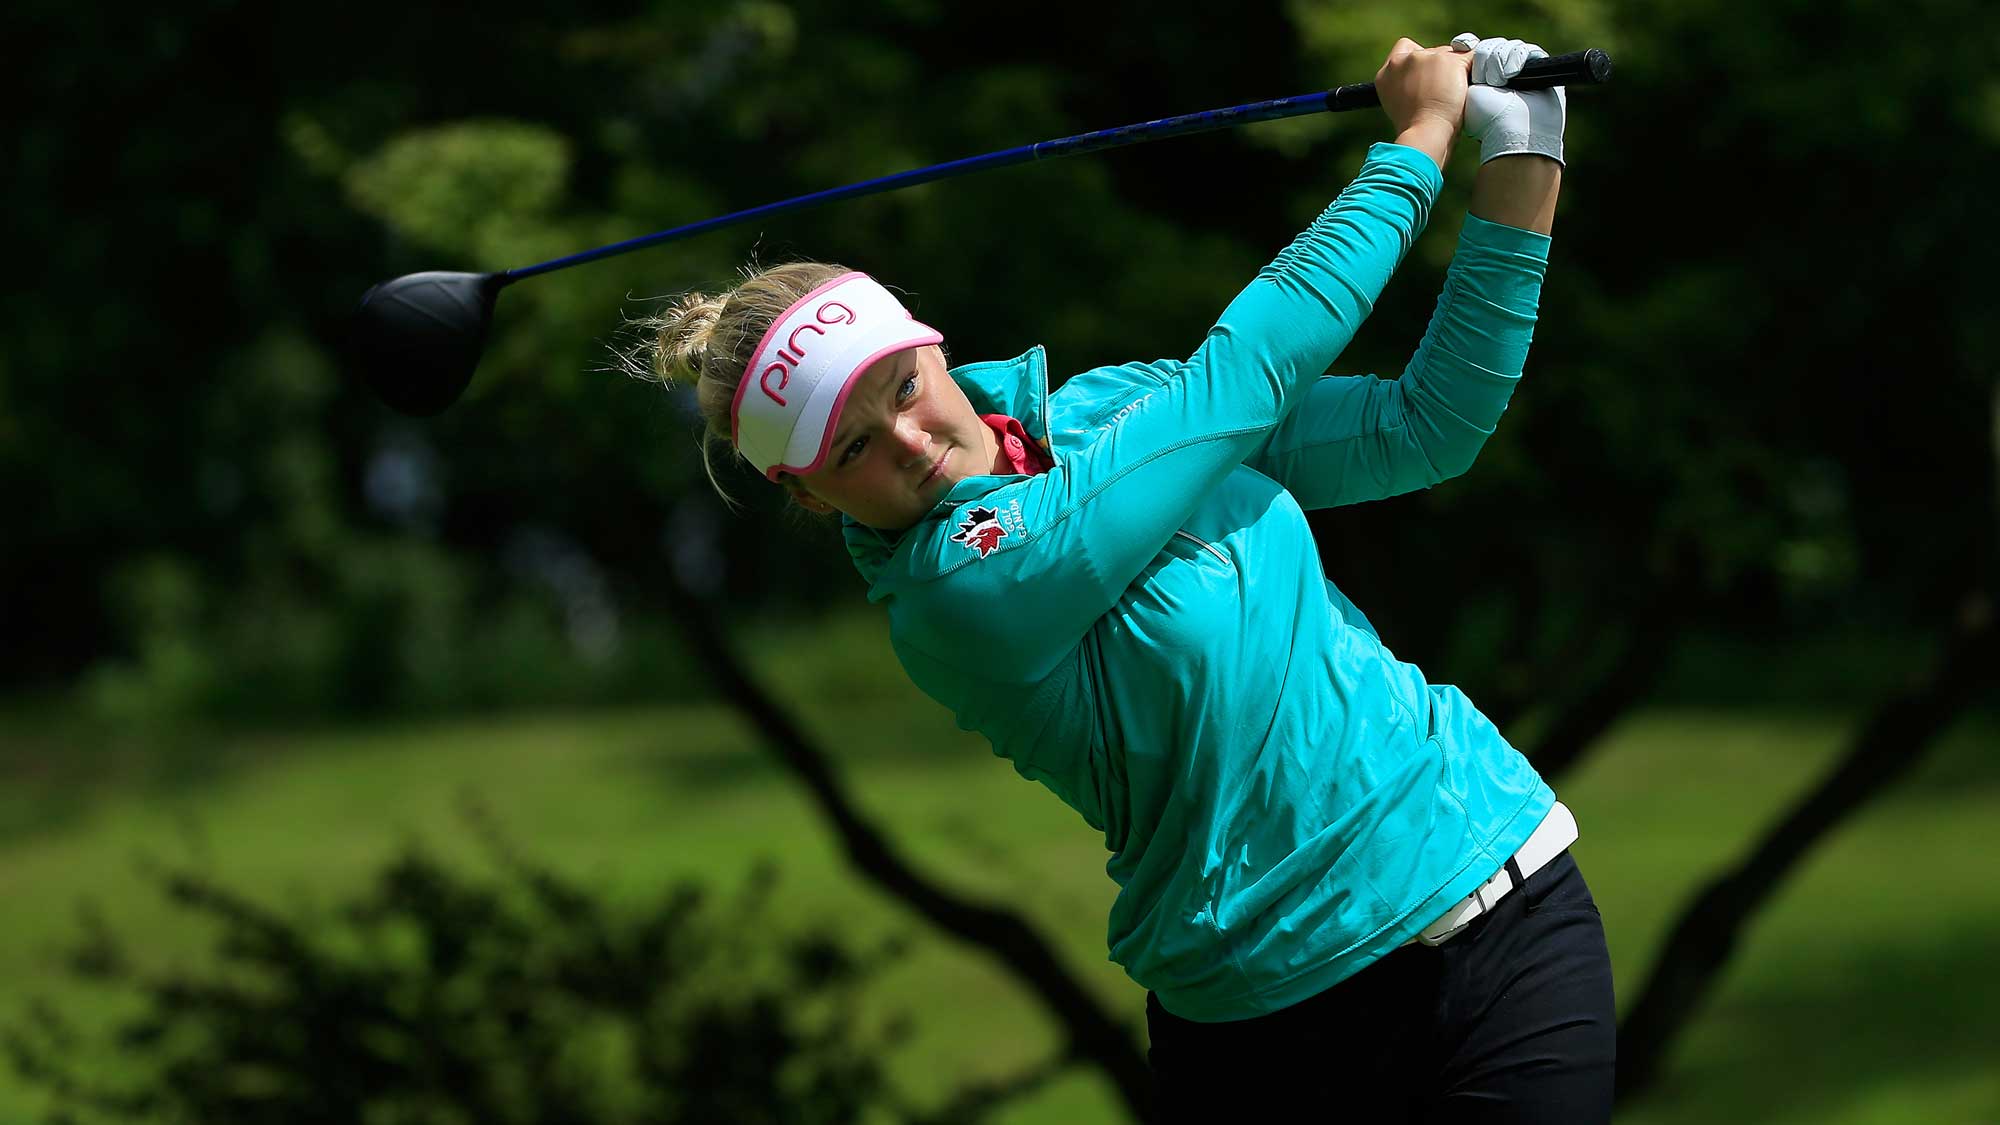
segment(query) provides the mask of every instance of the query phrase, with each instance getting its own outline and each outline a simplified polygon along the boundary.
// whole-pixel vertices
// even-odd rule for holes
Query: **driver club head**
[[[482,352],[497,296],[507,279],[501,274],[434,271],[402,276],[373,286],[365,293],[348,329],[349,358],[355,370],[384,403],[403,414],[422,418],[437,414],[459,398],[470,381]]]

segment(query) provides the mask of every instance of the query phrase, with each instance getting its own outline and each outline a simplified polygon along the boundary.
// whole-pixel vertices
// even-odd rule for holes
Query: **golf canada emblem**
[[[1000,520],[998,511],[991,507],[973,507],[968,510],[956,533],[950,536],[950,541],[963,544],[977,551],[982,559],[988,556],[1008,534]]]

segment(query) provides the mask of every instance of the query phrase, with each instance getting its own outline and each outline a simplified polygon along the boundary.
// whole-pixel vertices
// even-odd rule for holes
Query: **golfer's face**
[[[835,421],[835,434],[824,467],[799,479],[809,493],[862,523],[894,531],[912,526],[959,478],[990,473],[998,444],[949,375],[940,349],[933,345],[891,353],[873,364],[858,377]]]

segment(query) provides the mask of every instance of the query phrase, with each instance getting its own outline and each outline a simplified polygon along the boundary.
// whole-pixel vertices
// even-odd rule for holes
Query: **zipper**
[[[1210,553],[1226,566],[1231,565],[1228,557],[1215,546],[1185,530],[1178,530],[1174,533],[1176,537],[1184,538]]]

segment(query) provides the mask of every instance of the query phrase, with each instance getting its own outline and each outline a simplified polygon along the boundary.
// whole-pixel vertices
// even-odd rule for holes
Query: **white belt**
[[[1570,846],[1578,837],[1577,825],[1571,812],[1558,801],[1514,856],[1512,864],[1505,865],[1488,880],[1404,944],[1442,945],[1460,932],[1472,921],[1494,906],[1517,886],[1509,867],[1518,869],[1521,880],[1525,881]]]

